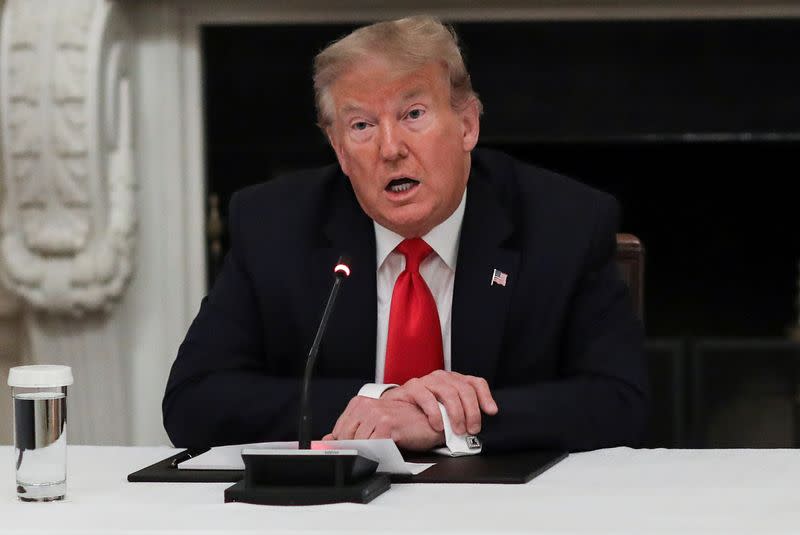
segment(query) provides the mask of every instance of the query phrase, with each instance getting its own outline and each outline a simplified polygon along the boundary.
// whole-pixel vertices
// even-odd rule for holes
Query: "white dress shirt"
[[[433,248],[433,253],[421,262],[419,271],[429,288],[436,303],[441,328],[444,363],[444,370],[451,371],[451,312],[458,247],[466,200],[466,190],[460,203],[452,215],[421,238]],[[364,385],[358,394],[363,396],[377,398],[387,389],[398,385],[383,383],[391,301],[395,282],[405,267],[405,256],[394,250],[405,238],[374,222],[376,241],[377,289],[377,334],[375,383]],[[457,455],[480,453],[480,448],[476,446],[476,440],[468,435],[455,435],[452,431],[444,406],[439,404],[445,424],[445,435],[447,447],[442,453]]]

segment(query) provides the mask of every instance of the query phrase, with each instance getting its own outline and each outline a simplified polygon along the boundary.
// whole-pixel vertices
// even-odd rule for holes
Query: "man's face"
[[[461,111],[453,110],[450,103],[450,89],[446,69],[438,63],[432,63],[414,71],[398,73],[386,60],[371,59],[345,72],[330,88],[335,111],[333,121],[327,132],[343,171],[350,179],[356,196],[364,212],[381,225],[405,237],[422,236],[451,215],[461,201],[469,173],[470,153],[478,139],[479,124],[477,103],[472,101]]]

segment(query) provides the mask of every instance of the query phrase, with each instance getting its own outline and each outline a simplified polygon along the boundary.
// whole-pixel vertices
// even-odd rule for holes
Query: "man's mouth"
[[[419,181],[406,177],[402,177],[395,179],[391,180],[386,187],[385,190],[392,193],[400,193],[408,191],[414,187],[419,184]]]

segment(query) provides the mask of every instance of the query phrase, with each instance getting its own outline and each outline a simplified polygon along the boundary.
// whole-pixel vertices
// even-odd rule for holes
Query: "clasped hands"
[[[400,386],[386,390],[378,400],[361,396],[353,397],[338,419],[333,430],[322,440],[334,440],[391,438],[400,448],[419,451],[427,450],[445,444],[444,423],[438,403],[444,404],[453,431],[457,434],[478,434],[481,429],[481,412],[491,416],[498,412],[498,408],[487,383],[483,378],[465,375],[455,372],[439,370],[420,378],[412,379]]]

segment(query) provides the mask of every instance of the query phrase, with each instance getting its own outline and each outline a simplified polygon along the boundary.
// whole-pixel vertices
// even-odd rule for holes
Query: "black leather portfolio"
[[[407,462],[428,462],[437,464],[417,475],[391,475],[392,483],[477,483],[500,484],[525,484],[568,456],[567,452],[534,450],[530,451],[491,455],[486,454],[458,457],[448,457],[432,455],[403,455]]]
[[[487,454],[459,457],[450,457],[430,455],[405,455],[406,461],[417,462],[431,462],[436,464],[417,475],[391,475],[391,483],[462,483],[525,484],[566,457],[566,452],[538,450],[491,455]],[[203,470],[179,469],[175,461],[185,457],[187,452],[181,452],[128,475],[128,482],[236,482],[243,478],[243,470]]]

